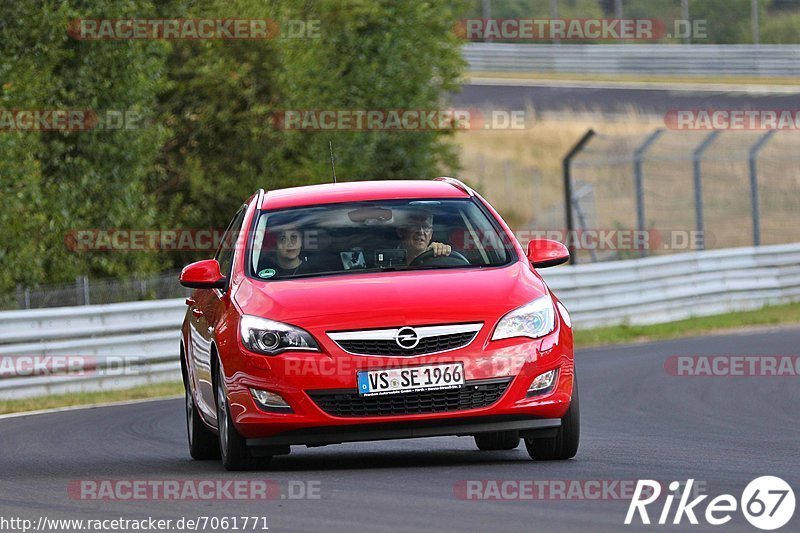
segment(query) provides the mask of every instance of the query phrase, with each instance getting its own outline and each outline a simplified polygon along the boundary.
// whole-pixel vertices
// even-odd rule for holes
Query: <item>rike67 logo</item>
[[[669,492],[663,500],[663,506],[658,514],[653,516],[655,523],[661,525],[669,524],[680,525],[684,519],[693,525],[699,524],[698,516],[711,525],[718,526],[726,524],[732,520],[734,514],[739,508],[750,525],[762,530],[775,530],[787,524],[792,518],[795,508],[795,495],[790,485],[780,478],[773,476],[762,476],[751,481],[744,490],[739,501],[731,494],[723,494],[715,497],[706,503],[704,513],[701,506],[709,495],[699,495],[690,501],[694,479],[688,479],[685,485],[675,480],[668,485]],[[651,517],[648,511],[648,506],[658,501],[662,494],[661,484],[654,480],[638,480],[624,523],[628,525],[639,521],[643,524],[651,524]],[[678,501],[673,512],[673,502]],[[650,511],[659,511],[653,506]]]

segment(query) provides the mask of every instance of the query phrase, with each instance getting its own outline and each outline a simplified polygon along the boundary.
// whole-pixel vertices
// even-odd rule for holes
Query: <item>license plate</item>
[[[358,386],[359,394],[363,396],[370,396],[396,394],[418,391],[425,391],[461,388],[464,384],[463,362],[453,363],[366,371],[358,372]]]

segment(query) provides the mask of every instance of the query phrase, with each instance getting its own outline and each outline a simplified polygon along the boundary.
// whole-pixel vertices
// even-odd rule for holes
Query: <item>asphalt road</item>
[[[55,413],[0,420],[0,518],[141,518],[149,516],[166,519],[200,516],[264,516],[271,531],[597,531],[643,530],[644,526],[623,526],[628,500],[475,501],[458,498],[454,489],[464,480],[633,480],[649,478],[665,481],[695,479],[705,484],[705,492],[713,496],[727,492],[738,498],[749,481],[763,475],[778,475],[800,490],[800,388],[796,377],[674,377],[665,372],[664,363],[669,355],[796,355],[800,349],[800,328],[709,337],[621,347],[580,350],[577,357],[582,403],[582,441],[578,457],[566,462],[532,463],[523,448],[505,452],[477,452],[470,438],[442,438],[342,445],[311,449],[296,448],[292,455],[277,459],[269,472],[228,473],[216,462],[192,462],[186,452],[182,401],[174,400]],[[252,501],[102,501],[77,499],[67,493],[71,481],[88,479],[141,480],[205,479],[276,480],[286,492],[289,482],[310,482],[319,489],[319,499]],[[650,531],[757,531],[737,512],[727,526],[659,526]],[[800,531],[799,510],[792,522],[779,531]]]
[[[634,86],[615,86],[600,82],[592,85],[578,83],[574,85],[560,84],[548,86],[485,85],[481,84],[463,85],[462,92],[451,96],[454,107],[474,107],[484,109],[508,109],[523,110],[531,106],[539,112],[582,111],[592,111],[606,113],[626,113],[632,110],[646,114],[662,114],[670,110],[715,109],[796,109],[798,100],[798,93],[746,93],[727,90],[656,88],[638,88]]]

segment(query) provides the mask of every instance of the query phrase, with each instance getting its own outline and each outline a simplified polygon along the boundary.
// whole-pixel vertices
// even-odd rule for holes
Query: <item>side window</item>
[[[225,232],[224,237],[216,254],[215,258],[220,265],[220,271],[223,276],[230,277],[235,249],[238,238],[243,222],[246,211],[246,206],[242,206],[235,216]]]

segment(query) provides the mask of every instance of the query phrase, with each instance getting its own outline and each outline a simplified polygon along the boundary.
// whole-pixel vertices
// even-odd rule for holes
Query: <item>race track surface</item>
[[[524,110],[531,106],[539,112],[576,112],[627,113],[633,111],[646,114],[663,114],[670,110],[751,109],[774,110],[797,108],[798,94],[784,92],[766,93],[752,93],[694,88],[643,88],[632,86],[615,86],[598,82],[592,85],[583,83],[536,86],[472,84],[462,86],[462,92],[451,96],[454,107],[473,107],[483,109],[505,109]]]
[[[633,480],[650,478],[667,482],[692,478],[702,481],[711,497],[727,492],[738,498],[749,481],[763,475],[779,475],[797,490],[800,485],[800,389],[797,377],[675,377],[665,371],[664,362],[670,355],[797,355],[800,348],[800,327],[627,346],[578,350],[577,365],[581,388],[582,442],[577,458],[568,462],[531,462],[523,446],[508,452],[477,452],[471,438],[441,438],[341,445],[310,449],[295,447],[291,456],[277,458],[268,472],[226,473],[218,462],[194,462],[187,456],[182,400],[174,400],[46,414],[0,420],[0,517],[47,518],[189,518],[199,516],[264,516],[271,531],[552,531],[641,531],[643,525],[623,526],[628,499],[485,501],[459,499],[456,488],[466,480]],[[319,486],[320,499],[249,501],[107,501],[83,500],[67,490],[71,482],[90,479],[137,480],[208,479],[275,480],[285,493],[289,482],[310,482]],[[649,531],[756,531],[738,511],[726,526],[659,526]],[[779,531],[800,531],[797,511],[792,522]],[[661,504],[650,515],[656,519]]]

